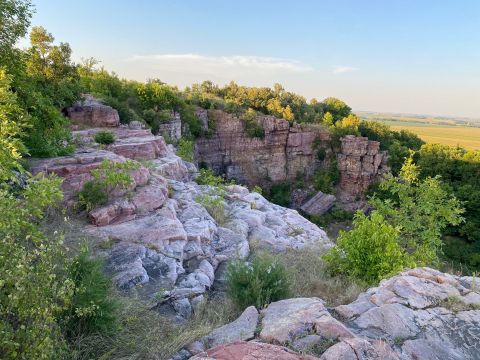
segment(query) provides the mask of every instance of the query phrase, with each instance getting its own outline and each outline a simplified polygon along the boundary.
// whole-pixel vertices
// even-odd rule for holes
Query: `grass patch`
[[[292,280],[292,285],[291,292],[296,297],[319,297],[326,301],[328,306],[337,306],[342,304],[346,304],[356,299],[360,292],[365,291],[366,285],[360,282],[340,276],[332,276],[328,273],[326,264],[320,258],[323,252],[313,249],[306,250],[291,250],[279,256]]]
[[[455,313],[462,311],[475,310],[480,310],[480,304],[469,304],[465,303],[462,299],[456,296],[450,296],[438,303],[438,306],[443,307]]]
[[[76,339],[72,346],[71,353],[71,360],[110,359],[128,359],[163,360],[168,358],[190,343],[206,335],[214,329],[234,320],[239,314],[232,304],[228,299],[219,298],[206,301],[204,305],[200,306],[190,321],[183,326],[176,326],[168,319],[156,312],[148,309],[148,305],[141,302],[137,299],[130,299],[117,295],[117,300],[119,304],[117,316],[120,322],[119,330],[111,336],[92,335]]]

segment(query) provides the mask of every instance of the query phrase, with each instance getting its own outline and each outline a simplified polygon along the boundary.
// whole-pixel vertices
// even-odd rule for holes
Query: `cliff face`
[[[245,122],[237,117],[219,110],[204,112],[202,122],[215,121],[215,131],[211,137],[198,139],[196,146],[198,162],[205,164],[217,173],[224,173],[228,177],[248,185],[257,185],[268,186],[273,183],[293,182],[299,177],[308,179],[318,169],[324,167],[326,163],[318,158],[318,149],[323,147],[327,158],[332,158],[332,147],[328,130],[320,126],[304,126],[297,124],[290,125],[287,121],[270,116],[258,116],[257,121],[263,128],[266,134],[263,139],[250,137],[245,130]],[[380,143],[367,138],[348,135],[342,139],[340,148],[336,156],[340,177],[337,194],[338,201],[343,204],[351,204],[361,200],[369,185],[378,180],[380,176],[388,170],[386,165],[387,153],[380,151]]]
[[[337,165],[340,172],[340,178],[337,197],[340,202],[344,204],[353,204],[364,197],[364,195],[370,184],[378,181],[383,174],[389,171],[387,164],[388,155],[386,151],[380,151],[380,143],[377,141],[372,141],[365,137],[358,137],[351,135],[347,135],[341,139],[341,146],[340,151],[337,155]]]
[[[321,127],[303,126],[296,124],[292,126],[285,120],[276,118],[272,116],[259,116],[256,121],[263,127],[265,134],[263,139],[250,137],[245,130],[245,122],[237,117],[219,110],[209,111],[208,121],[215,121],[215,131],[211,137],[198,139],[196,146],[198,163],[204,163],[218,173],[224,173],[228,178],[232,178],[248,185],[260,184],[267,186],[271,183],[277,183],[295,180],[298,174],[309,176],[318,168],[323,165],[318,158],[314,142],[317,138],[320,146],[329,151],[329,134],[327,130]]]

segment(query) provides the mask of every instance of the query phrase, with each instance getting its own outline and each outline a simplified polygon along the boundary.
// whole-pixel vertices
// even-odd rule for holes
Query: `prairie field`
[[[464,148],[472,150],[480,150],[480,128],[476,127],[446,126],[436,126],[432,125],[428,126],[413,126],[406,124],[394,125],[390,127],[394,130],[402,130],[402,129],[411,131],[419,136],[423,140],[429,143],[438,143],[446,145],[455,146],[457,145]]]

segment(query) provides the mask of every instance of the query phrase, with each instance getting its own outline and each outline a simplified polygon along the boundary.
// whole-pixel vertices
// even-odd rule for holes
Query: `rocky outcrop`
[[[168,121],[159,124],[159,135],[160,135],[169,140],[175,142],[181,138],[182,134],[182,124],[179,112],[172,112],[171,117]]]
[[[117,127],[120,122],[119,114],[116,110],[109,106],[102,104],[101,101],[90,96],[86,96],[84,100],[76,102],[74,105],[66,110],[68,116],[74,125],[97,127]]]
[[[103,161],[118,162],[125,162],[127,158],[105,150],[86,149],[77,151],[74,155],[55,158],[41,159],[31,159],[30,164],[32,174],[37,174],[41,172],[45,174],[55,174],[63,178],[62,187],[64,195],[64,199],[67,205],[72,205],[77,193],[80,191],[85,183],[93,179],[91,171],[100,167]],[[131,188],[146,185],[149,178],[149,170],[141,166],[137,170],[133,170],[129,173],[133,181]]]
[[[363,199],[366,191],[371,184],[379,180],[383,174],[389,171],[387,164],[387,153],[384,151],[380,151],[380,143],[376,141],[372,141],[365,137],[358,137],[350,135],[341,138],[341,144],[340,153],[337,154],[337,163],[340,174],[340,181],[338,187],[338,198],[342,204],[352,204],[355,208],[355,202]]]
[[[480,351],[480,292],[473,277],[461,277],[443,273],[429,268],[418,268],[402,272],[359,295],[357,300],[347,305],[342,305],[332,309],[326,308],[320,298],[297,298],[278,301],[271,304],[261,312],[260,334],[253,341],[223,345],[199,354],[194,359],[214,358],[219,359],[231,349],[237,349],[239,343],[249,349],[248,343],[255,349],[259,340],[269,344],[268,349],[285,350],[284,345],[301,352],[309,351],[317,345],[316,358],[323,360],[350,359],[377,360],[457,359],[476,360]],[[240,355],[239,359],[250,359]]]
[[[235,179],[242,183],[249,185],[259,184],[269,186],[272,182],[277,183],[295,180],[297,176],[310,176],[321,164],[314,145],[315,140],[319,141],[319,146],[327,146],[329,135],[327,130],[320,126],[305,126],[297,124],[290,125],[288,121],[270,116],[259,116],[256,120],[264,130],[265,134],[264,138],[252,138],[245,131],[245,121],[235,116],[219,110],[208,111],[208,121],[214,122],[215,130],[211,138],[202,138],[197,140],[196,146],[198,162],[207,164],[211,168],[218,173],[224,173],[229,178]]]

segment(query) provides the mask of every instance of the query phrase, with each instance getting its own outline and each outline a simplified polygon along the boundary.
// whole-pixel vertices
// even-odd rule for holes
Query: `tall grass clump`
[[[228,266],[226,275],[227,291],[229,296],[237,307],[243,309],[249,306],[253,305],[260,309],[272,302],[286,298],[291,294],[291,283],[289,275],[286,268],[279,259],[271,255],[264,253],[257,253],[250,264],[240,259],[232,261]]]

